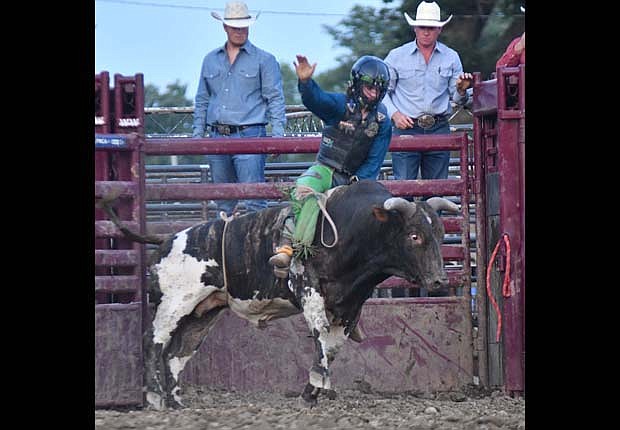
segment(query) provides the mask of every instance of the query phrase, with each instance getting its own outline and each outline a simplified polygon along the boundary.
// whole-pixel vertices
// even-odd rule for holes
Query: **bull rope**
[[[337,244],[338,240],[338,232],[334,222],[327,211],[326,206],[327,195],[323,193],[319,193],[310,187],[303,185],[298,185],[296,188],[296,198],[301,201],[305,199],[310,195],[315,196],[320,209],[323,214],[323,217],[321,227],[321,244],[327,248],[332,248]],[[326,244],[324,240],[324,225],[325,219],[327,219],[334,233],[334,242],[330,245]]]
[[[228,294],[227,287],[227,273],[226,269],[225,246],[225,240],[227,227],[230,221],[236,217],[233,215],[229,216],[222,210],[219,214],[221,219],[225,222],[222,235],[222,266],[224,282],[224,289]]]
[[[489,297],[497,315],[496,342],[499,342],[502,325],[502,316],[499,307],[492,294],[490,287],[490,277],[491,269],[497,253],[502,242],[502,238],[506,246],[506,267],[502,289],[502,295],[507,298],[511,296],[509,285],[510,279],[510,245],[509,236],[504,233],[496,245],[490,259],[487,267],[486,280],[486,289],[488,297]]]

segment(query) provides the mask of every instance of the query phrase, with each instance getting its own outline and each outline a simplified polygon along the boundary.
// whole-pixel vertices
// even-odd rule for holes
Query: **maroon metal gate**
[[[480,81],[479,74],[475,74],[474,89],[474,137],[476,168],[475,184],[477,212],[478,250],[478,300],[481,305],[480,330],[480,341],[477,346],[480,356],[480,369],[481,383],[486,386],[497,386],[512,394],[524,393],[525,371],[525,206],[525,65],[517,67],[497,68],[497,78],[489,81]],[[498,252],[494,262],[489,261],[496,247]],[[499,314],[495,309],[491,300],[497,301]],[[490,274],[488,287],[485,274],[488,270]]]
[[[142,345],[143,319],[146,304],[144,288],[145,283],[144,246],[124,239],[122,235],[107,218],[101,208],[95,211],[95,406],[108,406],[143,405],[142,385],[143,363]],[[119,196],[116,214],[135,231],[145,232],[144,197],[144,174],[143,151],[144,140],[143,119],[143,91],[142,74],[134,77],[115,76],[115,87],[113,93],[109,87],[109,74],[105,72],[95,77],[95,199],[113,195]],[[132,127],[124,126],[129,118]]]

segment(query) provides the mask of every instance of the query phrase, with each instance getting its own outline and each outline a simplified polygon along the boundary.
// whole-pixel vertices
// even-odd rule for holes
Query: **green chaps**
[[[302,201],[297,200],[295,196],[295,189],[291,195],[294,202],[295,228],[293,236],[293,247],[298,255],[307,256],[311,249],[317,222],[318,216],[320,210],[317,199],[314,195],[310,195]],[[312,166],[296,180],[296,186],[302,185],[309,187],[317,192],[322,193],[331,188],[333,171],[330,167],[317,164]]]

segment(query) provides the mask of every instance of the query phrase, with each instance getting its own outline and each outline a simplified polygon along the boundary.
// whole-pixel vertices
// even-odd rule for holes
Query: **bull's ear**
[[[381,222],[387,222],[389,217],[388,215],[388,211],[385,209],[381,207],[375,207],[377,206],[373,207],[373,213],[376,219]]]

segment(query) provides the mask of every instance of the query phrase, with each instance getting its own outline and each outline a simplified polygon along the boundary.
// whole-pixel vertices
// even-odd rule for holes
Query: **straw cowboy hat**
[[[226,4],[223,19],[217,12],[211,12],[211,15],[216,19],[223,22],[224,24],[232,27],[241,28],[248,27],[256,21],[260,12],[253,17],[249,15],[248,8],[244,2],[238,1],[231,1]]]
[[[452,17],[452,15],[445,21],[441,23],[440,16],[440,6],[435,2],[429,2],[423,1],[418,6],[416,14],[416,19],[412,19],[405,11],[404,15],[410,26],[437,27],[442,27],[450,21]]]

